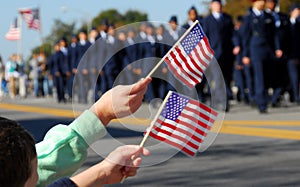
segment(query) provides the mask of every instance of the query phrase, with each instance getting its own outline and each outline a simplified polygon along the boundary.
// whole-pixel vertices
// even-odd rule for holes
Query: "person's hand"
[[[56,71],[58,72],[55,72],[55,76],[58,77],[60,76],[60,72]]]
[[[96,114],[103,124],[103,125],[107,125],[112,119],[125,117],[133,113],[141,106],[144,95],[147,89],[147,85],[151,82],[151,78],[145,78],[134,84],[125,86],[117,86],[105,93],[90,109],[90,110]]]
[[[75,68],[74,67],[72,71],[75,75],[77,73],[77,69]]]
[[[137,75],[141,75],[142,74],[142,70],[140,68],[137,68],[133,69],[133,72]]]
[[[283,51],[281,50],[277,50],[276,49],[275,54],[277,58],[281,58],[283,55]]]
[[[164,74],[168,73],[168,69],[164,67],[162,70],[163,75]]]
[[[132,69],[132,65],[130,63],[128,66],[127,64],[127,69],[130,70]]]
[[[240,48],[241,47],[237,46],[233,48],[233,53],[234,55],[238,55],[240,52]]]
[[[235,68],[237,70],[242,70],[243,68],[243,66],[241,65],[236,65]]]
[[[88,70],[87,69],[83,69],[82,72],[83,75],[87,75],[88,74]]]
[[[142,161],[141,154],[145,156],[151,155],[150,154],[149,150],[148,150],[137,145],[127,145],[125,146],[119,147],[111,153],[108,156],[104,161],[100,163],[101,167],[106,168],[102,171],[105,171],[106,180],[105,184],[111,184],[119,182],[123,179],[124,175],[126,177],[136,176],[137,170],[140,165]]]
[[[243,57],[242,61],[244,65],[249,65],[250,63],[250,58],[248,57]]]
[[[97,72],[97,69],[96,68],[92,68],[91,72],[94,74],[98,73]]]
[[[104,71],[103,70],[99,70],[99,75],[102,75],[100,76],[104,75]]]
[[[148,150],[137,145],[128,145],[119,147],[109,154],[107,158],[98,164],[75,176],[70,179],[78,186],[95,186],[99,187],[106,184],[111,184],[120,182],[124,176],[126,177],[135,176],[138,168],[142,161],[141,154],[147,156],[151,153]]]
[[[68,77],[72,76],[71,75],[71,74],[68,70],[66,73],[67,78]]]

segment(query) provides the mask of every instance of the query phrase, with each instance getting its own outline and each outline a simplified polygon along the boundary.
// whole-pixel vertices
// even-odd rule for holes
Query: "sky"
[[[26,27],[26,23],[22,20],[22,33],[21,48],[22,53],[25,59],[29,57],[31,52],[31,49],[41,44],[41,38],[49,35],[55,19],[60,19],[65,22],[70,23],[74,21],[78,22],[79,24],[98,15],[102,11],[112,8],[116,9],[121,13],[125,13],[127,10],[132,9],[139,10],[148,14],[149,21],[156,21],[167,22],[172,15],[177,15],[178,19],[180,25],[184,24],[187,19],[187,11],[191,6],[195,6],[200,14],[207,13],[207,5],[201,2],[205,0],[88,0],[84,1],[80,0],[51,0],[46,1],[32,0],[11,0],[6,2],[4,6],[1,7],[0,28],[0,54],[4,62],[7,61],[10,55],[18,51],[18,42],[14,41],[8,41],[5,39],[5,35],[8,31],[11,24],[18,14],[17,10],[21,8],[31,8],[40,7],[40,12],[42,28],[42,34],[35,30],[30,30]]]

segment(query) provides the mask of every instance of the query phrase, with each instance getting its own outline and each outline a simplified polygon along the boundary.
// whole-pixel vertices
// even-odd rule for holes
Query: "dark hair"
[[[25,183],[32,173],[34,168],[32,168],[32,161],[36,158],[36,154],[35,143],[34,139],[29,132],[28,132],[21,126],[17,122],[4,118],[0,117],[0,178],[0,182],[1,186],[22,187],[26,184]]]
[[[188,11],[188,15],[190,12],[191,11],[195,11],[195,12],[198,17],[198,12],[195,6],[192,6]]]

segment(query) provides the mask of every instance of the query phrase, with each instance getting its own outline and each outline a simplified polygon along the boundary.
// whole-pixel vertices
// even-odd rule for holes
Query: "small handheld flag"
[[[148,136],[168,144],[172,146],[186,154],[190,156],[195,156],[200,146],[207,134],[207,132],[212,126],[218,114],[216,111],[201,103],[195,100],[179,94],[175,92],[170,91],[167,96],[159,111],[150,128],[147,132],[141,144],[143,146]]]
[[[213,58],[215,52],[211,48],[209,44],[208,40],[203,31],[198,21],[195,21],[193,25],[189,28],[177,42],[168,52],[148,75],[149,78],[161,64],[164,60],[173,74],[174,73],[175,77],[190,87],[194,86],[202,81],[204,71],[208,66]]]

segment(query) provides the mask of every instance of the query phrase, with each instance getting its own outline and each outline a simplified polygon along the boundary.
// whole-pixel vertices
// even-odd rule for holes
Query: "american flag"
[[[180,40],[168,53],[166,57],[165,61],[170,69],[176,76],[180,80],[184,83],[191,87],[202,81],[203,73],[207,67],[214,56],[214,52],[211,48],[209,44],[208,40],[198,22],[191,29],[187,31],[187,35]]]
[[[40,15],[39,8],[23,8],[25,9],[20,9],[19,12],[22,16],[26,23],[28,28],[38,30],[40,31],[41,29],[40,19]]]
[[[207,134],[207,132],[212,126],[218,114],[217,112],[205,105],[195,100],[189,98],[185,96],[179,94],[175,92],[170,91],[167,97],[166,96],[167,101],[159,116],[155,122],[149,134],[153,138],[159,140],[168,144],[180,150],[184,153],[190,156],[195,156],[196,153]]]
[[[18,23],[18,19],[16,17],[14,21],[11,25],[9,30],[5,36],[6,39],[9,40],[20,40],[21,38],[21,30]]]

